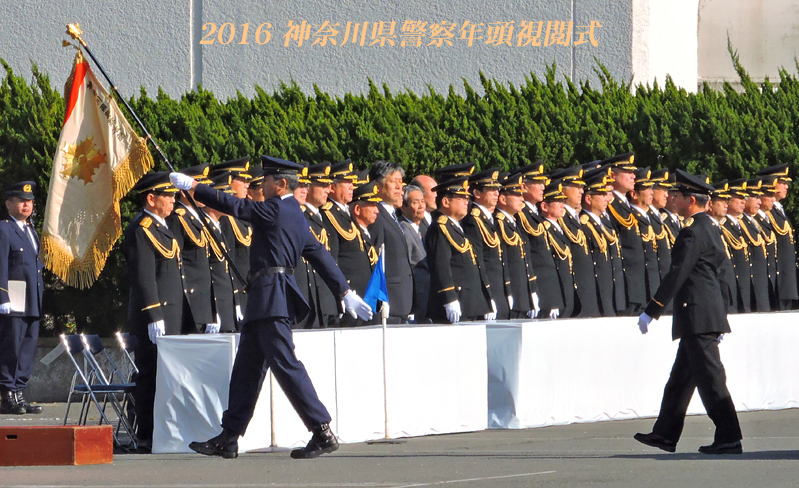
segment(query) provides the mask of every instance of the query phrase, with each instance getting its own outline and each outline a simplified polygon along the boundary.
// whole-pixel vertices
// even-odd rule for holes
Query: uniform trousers
[[[148,334],[142,335],[136,334],[138,345],[135,351],[135,364],[139,371],[134,377],[135,387],[133,391],[135,406],[137,429],[137,437],[139,441],[148,441],[152,439],[154,423],[153,416],[156,387],[157,361],[157,346],[150,341]]]
[[[302,362],[298,360],[295,354],[291,328],[291,320],[287,318],[275,317],[246,322],[242,328],[239,346],[231,374],[228,409],[223,413],[222,426],[240,435],[244,435],[251,419],[264,381],[267,370],[271,368],[272,372],[283,391],[309,431],[331,422],[331,416],[318,398],[317,394]]]
[[[666,385],[659,415],[652,432],[676,443],[681,436],[687,409],[695,389],[699,391],[700,397],[710,418],[716,426],[715,443],[729,443],[741,440],[742,435],[738,419],[732,399],[726,385],[726,374],[719,354],[717,333],[686,336],[681,338],[676,358],[668,381]]]
[[[32,374],[38,338],[39,326],[39,319],[32,317],[20,317],[5,315],[0,315],[0,390],[20,391],[25,388]]]

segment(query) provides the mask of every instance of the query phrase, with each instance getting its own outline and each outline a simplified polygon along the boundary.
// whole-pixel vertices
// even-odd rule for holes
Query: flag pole
[[[120,93],[116,85],[111,79],[90,49],[87,44],[82,38],[82,31],[78,23],[67,24],[67,34],[72,38],[78,41],[82,47],[94,62],[108,83],[113,92],[126,108],[133,117],[140,128],[145,135],[145,139],[152,144],[170,171],[175,172],[176,170],[154,139],[152,135],[132,108]],[[242,285],[246,286],[247,282],[245,278],[237,268],[231,259],[226,249],[208,226],[204,219],[199,219],[209,236],[215,243],[222,252],[228,263],[229,267]],[[187,199],[195,210],[201,215],[200,209],[195,201],[187,191],[182,191],[182,193]],[[66,40],[64,46],[70,45]]]
[[[388,398],[387,364],[387,322],[389,311],[389,304],[385,301],[381,307],[382,331],[382,345],[383,349],[382,353],[383,365],[384,402],[385,426],[385,439],[390,439],[389,421]],[[383,269],[383,273],[385,273],[385,258],[384,254],[385,248],[385,244],[382,244],[380,254],[380,262]]]

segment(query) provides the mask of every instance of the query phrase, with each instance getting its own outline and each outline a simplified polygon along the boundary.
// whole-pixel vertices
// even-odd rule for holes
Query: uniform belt
[[[294,268],[282,267],[271,267],[262,269],[255,273],[249,273],[247,279],[247,285],[245,288],[245,292],[248,291],[250,286],[263,276],[273,274],[277,274],[294,275]]]
[[[271,267],[266,269],[265,270],[266,274],[281,274],[292,275],[294,274],[294,270],[293,268],[281,267]]]

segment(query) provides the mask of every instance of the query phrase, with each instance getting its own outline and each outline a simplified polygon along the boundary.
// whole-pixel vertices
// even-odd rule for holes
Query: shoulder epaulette
[[[670,217],[668,213],[664,211],[661,211],[660,214],[661,219],[666,219]]]
[[[178,215],[182,217],[183,216],[186,214],[186,210],[181,208],[179,208],[174,210],[174,212]]]
[[[302,204],[304,205],[301,205],[301,209],[304,213],[307,209],[306,205]]]
[[[553,225],[547,220],[546,220],[543,222],[546,229],[548,229]]]
[[[719,221],[720,222],[718,223],[723,225],[726,221],[726,217],[724,217]],[[689,225],[691,224],[687,224],[685,225]]]
[[[583,225],[587,225],[589,223],[590,219],[590,217],[586,214],[584,214],[580,216],[580,221]]]
[[[333,204],[332,202],[328,201],[321,207],[324,210],[329,210],[332,208]]]
[[[152,225],[153,221],[151,217],[148,216],[143,218],[140,222],[141,227],[147,229]]]
[[[440,215],[437,221],[440,224],[446,224],[448,217],[445,215]]]
[[[505,214],[501,212],[500,212],[496,214],[496,218],[499,220],[505,220]]]
[[[694,223],[694,219],[693,217],[689,217],[689,218],[685,220],[683,224],[685,227],[689,227],[690,226]]]
[[[480,209],[478,208],[473,208],[471,214],[476,217],[479,217],[481,213]]]

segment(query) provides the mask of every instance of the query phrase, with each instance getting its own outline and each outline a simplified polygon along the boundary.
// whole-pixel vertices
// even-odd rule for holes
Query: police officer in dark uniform
[[[264,201],[263,190],[262,186],[263,180],[263,170],[261,164],[251,164],[249,170],[251,178],[248,185],[247,192],[247,198],[257,202]]]
[[[770,305],[772,310],[780,310],[777,286],[778,281],[777,244],[776,232],[774,232],[773,226],[766,212],[773,210],[775,199],[774,195],[777,191],[776,184],[778,179],[777,175],[776,176],[762,177],[761,184],[761,190],[763,194],[760,199],[761,203],[760,210],[753,216],[763,231],[767,255],[769,286]]]
[[[353,191],[353,199],[350,205],[352,219],[358,232],[357,248],[354,243],[339,248],[339,267],[344,274],[350,287],[362,296],[365,292],[375,266],[379,257],[379,251],[376,247],[376,239],[368,229],[376,221],[380,211],[378,205],[382,202],[376,182],[368,182],[360,185]],[[365,325],[363,320],[354,318],[345,313],[340,320],[340,325],[344,327]],[[373,319],[376,324],[377,319]]]
[[[728,182],[728,193],[730,197],[728,204],[728,215],[720,221],[723,237],[732,260],[736,281],[735,297],[734,301],[737,305],[737,313],[748,313],[752,311],[752,292],[750,263],[749,256],[750,251],[738,218],[742,215],[746,197],[746,179],[742,178]]]
[[[560,284],[557,270],[549,244],[543,217],[537,205],[543,200],[544,191],[549,179],[544,173],[544,164],[539,161],[530,165],[517,169],[522,176],[525,206],[516,216],[518,228],[525,243],[528,255],[536,276],[540,311],[536,316],[542,318],[557,318],[564,306],[560,290]]]
[[[600,311],[602,316],[615,316],[614,291],[614,278],[611,257],[611,252],[614,239],[601,217],[607,209],[610,174],[609,168],[601,168],[590,171],[582,177],[585,184],[579,220],[582,226],[586,241],[593,263],[593,273]]]
[[[771,301],[769,291],[770,284],[769,275],[768,256],[764,231],[754,217],[760,208],[760,198],[764,193],[760,191],[762,183],[760,178],[748,179],[746,191],[747,197],[744,207],[744,212],[738,219],[749,249],[750,268],[752,280],[752,312],[771,312]]]
[[[661,209],[665,208],[668,198],[668,192],[674,186],[669,181],[669,172],[666,168],[651,171],[650,180],[653,184],[653,203],[649,206],[648,213],[649,220],[655,234],[659,274],[660,280],[669,271],[671,263],[671,249],[673,241],[669,228],[661,216]],[[665,313],[670,314],[672,310],[668,309]]]
[[[468,214],[469,190],[469,182],[467,176],[461,176],[435,186],[438,216],[425,235],[425,244],[431,277],[430,292],[428,306],[428,315],[435,323],[448,322],[452,323],[480,319],[491,311],[491,297],[488,291],[489,284],[486,274],[479,266],[476,252],[459,222]]]
[[[139,446],[145,448],[151,447],[152,439],[157,356],[156,341],[159,335],[176,335],[182,332],[182,313],[185,307],[186,293],[182,276],[180,250],[178,242],[165,220],[172,213],[176,189],[171,185],[167,171],[144,175],[132,189],[138,193],[143,210],[129,224],[125,231],[123,251],[126,260],[130,286],[128,321],[129,331],[138,338],[135,360],[139,373],[134,378],[136,386],[133,392],[135,405]],[[181,175],[193,181],[190,176]]]
[[[622,250],[621,255],[623,264],[627,306],[623,313],[619,311],[619,315],[637,315],[646,303],[646,268],[643,242],[638,230],[636,218],[627,200],[627,192],[634,190],[636,169],[633,153],[625,153],[610,158],[603,161],[603,167],[610,167],[613,175],[613,198],[608,207],[608,212],[618,237]]]
[[[540,305],[538,295],[537,277],[531,263],[526,243],[522,236],[522,232],[517,227],[515,217],[524,207],[522,175],[519,171],[499,177],[502,186],[494,216],[500,236],[503,256],[508,271],[507,278],[511,291],[510,318],[534,318],[540,310]]]
[[[223,415],[221,434],[205,442],[192,442],[188,447],[203,454],[234,458],[238,455],[238,437],[244,434],[251,419],[266,372],[270,368],[284,392],[306,426],[314,434],[306,447],[292,451],[292,458],[312,458],[338,449],[338,443],[329,425],[331,418],[327,410],[319,400],[305,368],[295,355],[291,327],[296,317],[306,315],[310,308],[297,287],[293,272],[301,256],[307,259],[336,294],[343,299],[347,313],[354,313],[365,319],[371,319],[371,309],[350,289],[329,253],[311,233],[305,221],[299,204],[292,194],[299,183],[297,174],[303,167],[292,162],[262,155],[264,170],[264,203],[236,198],[197,182],[179,173],[171,173],[172,180],[181,189],[195,188],[196,200],[225,213],[253,224],[253,234],[249,288],[250,295],[230,383],[229,406]]]
[[[327,202],[327,198],[333,181],[330,175],[330,163],[326,162],[309,166],[308,171],[308,191],[303,211],[312,233],[317,239],[332,255],[335,251],[334,260],[338,253],[337,240],[334,235],[335,231],[324,218],[320,210]],[[339,302],[321,278],[316,273],[312,266],[302,257],[295,272],[298,285],[302,290],[312,309],[306,318],[297,324],[297,328],[327,328],[330,320],[339,314]]]
[[[727,313],[737,313],[738,308],[737,297],[737,285],[735,271],[730,252],[725,239],[721,224],[726,218],[730,196],[729,191],[729,183],[726,179],[713,184],[714,190],[710,195],[710,205],[707,212],[719,224],[718,229],[725,247],[726,258],[723,260],[724,274],[728,286],[730,290],[730,302]]]
[[[695,390],[699,389],[701,399],[716,428],[714,443],[700,447],[698,451],[708,454],[733,454],[742,452],[742,435],[734,404],[726,385],[726,377],[718,349],[719,335],[730,332],[726,314],[730,291],[723,276],[724,245],[718,233],[716,221],[703,211],[714,188],[701,179],[677,169],[677,187],[680,192],[674,201],[685,221],[685,226],[678,236],[672,252],[672,267],[638,321],[642,333],[646,333],[651,320],[659,318],[666,304],[675,299],[672,339],[680,339],[677,355],[665,389],[659,415],[652,432],[648,434],[635,434],[635,440],[674,453],[682,432],[687,408]]]
[[[222,215],[219,219],[220,226],[226,241],[230,243],[229,253],[232,265],[236,268],[241,277],[245,280],[249,270],[249,255],[252,236],[252,228],[250,224],[228,215]],[[239,198],[247,198],[249,186],[251,179],[249,157],[219,163],[210,168],[210,173],[212,177],[227,173],[231,175],[230,186],[233,194]],[[241,321],[246,305],[247,297],[244,283],[240,281],[232,270],[230,273],[233,278],[234,293],[236,300],[236,320]]]
[[[209,207],[203,209],[206,226],[207,240],[210,249],[209,256],[209,261],[211,272],[214,307],[220,332],[234,332],[240,329],[239,318],[241,313],[230,263],[225,255],[225,251],[228,257],[233,258],[233,237],[222,232],[221,222],[223,218],[223,213]],[[211,178],[209,185],[213,188],[229,194],[235,194],[230,187],[231,177],[230,173],[223,173]]]
[[[39,238],[29,219],[33,211],[34,189],[36,185],[31,181],[24,181],[5,187],[7,216],[0,224],[0,250],[3,254],[0,260],[0,414],[38,414],[42,412],[41,406],[31,404],[25,400],[22,393],[32,374],[39,329],[39,320],[42,314],[42,298],[43,290],[42,271],[43,265],[39,258]]]
[[[181,252],[182,268],[187,294],[186,308],[183,312],[183,323],[182,330],[187,333],[201,332],[210,333],[220,332],[214,311],[213,302],[211,270],[209,260],[209,245],[200,214],[182,194],[172,213],[166,220],[168,225],[179,245]],[[202,183],[211,183],[208,178],[209,168],[208,164],[202,164],[179,171]],[[197,204],[199,208],[203,204]]]
[[[573,316],[576,298],[573,270],[573,261],[570,241],[559,222],[566,211],[564,202],[567,198],[563,191],[562,180],[551,180],[544,190],[543,200],[538,206],[544,219],[543,223],[548,246],[554,261],[559,281],[558,289],[560,290],[563,307],[560,311],[560,315],[567,318]],[[542,315],[547,316],[547,312],[542,306]]]
[[[567,198],[564,201],[565,214],[558,222],[569,242],[571,248],[573,277],[575,288],[575,308],[572,316],[581,317],[597,317],[601,315],[596,286],[593,262],[580,221],[579,210],[584,190],[584,183],[581,179],[583,174],[583,169],[579,166],[559,170],[551,175],[553,179],[562,179],[563,191]]]
[[[658,262],[657,237],[652,221],[649,216],[649,209],[653,196],[653,183],[650,178],[651,172],[648,167],[637,169],[635,173],[635,183],[634,190],[628,193],[628,202],[632,208],[637,230],[642,242],[644,254],[646,285],[646,297],[648,301],[658,288],[660,281],[660,270]]]
[[[492,310],[485,317],[486,321],[496,319],[505,320],[509,319],[510,311],[508,298],[511,294],[511,290],[506,278],[507,272],[506,265],[502,258],[502,252],[497,225],[493,217],[493,212],[498,200],[500,185],[497,180],[499,173],[498,168],[492,168],[474,174],[469,178],[470,190],[472,197],[469,214],[462,219],[460,224],[474,249],[477,257],[478,264],[488,278],[492,300]]]
[[[780,164],[764,169],[756,174],[761,177],[772,176],[777,176],[774,186],[772,210],[764,212],[776,236],[777,258],[777,291],[780,310],[788,310],[792,308],[795,300],[799,299],[799,291],[797,287],[797,276],[796,255],[794,241],[794,230],[788,219],[781,201],[786,198],[789,185],[792,179],[788,175],[788,164]]]

